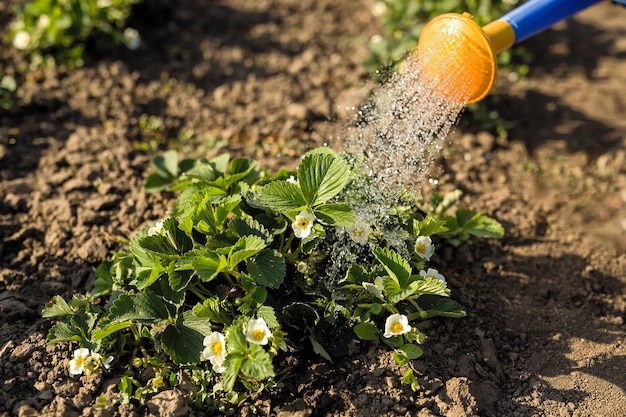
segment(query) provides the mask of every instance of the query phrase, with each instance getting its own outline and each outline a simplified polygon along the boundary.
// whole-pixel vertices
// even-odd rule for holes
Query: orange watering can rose
[[[496,54],[526,39],[564,19],[602,0],[530,0],[501,18],[481,28],[468,13],[461,14],[451,13],[438,16],[426,25],[421,33],[417,49],[417,59],[414,64],[424,83],[450,101],[458,103],[471,103],[479,101],[489,93],[495,82],[497,71]]]

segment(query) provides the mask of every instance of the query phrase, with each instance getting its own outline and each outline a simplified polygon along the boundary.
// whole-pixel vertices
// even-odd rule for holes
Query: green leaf
[[[446,226],[446,221],[437,218],[429,214],[423,221],[414,220],[414,236],[430,236],[436,234],[443,233],[449,230]]]
[[[179,227],[179,220],[174,217],[169,217],[163,220],[163,229],[168,237],[169,242],[174,248],[177,254],[185,253],[193,248],[193,242]]]
[[[258,163],[253,160],[241,158],[232,160],[228,170],[227,185],[231,185],[243,180],[250,185],[259,180],[259,173],[257,170]]]
[[[228,262],[224,256],[212,251],[210,252],[205,252],[205,256],[198,256],[193,259],[192,264],[194,269],[202,281],[208,282],[214,279],[222,271],[228,268]]]
[[[272,234],[268,231],[269,230],[256,220],[251,218],[236,218],[231,220],[228,226],[229,230],[234,232],[238,236],[254,235],[264,239],[267,245],[272,242],[273,238]]]
[[[258,285],[276,289],[282,284],[286,275],[286,267],[285,260],[279,252],[275,250],[262,250],[253,260],[247,261],[247,268],[248,272],[254,279]]]
[[[303,254],[311,254],[317,247],[326,237],[326,233],[323,227],[319,224],[315,223],[312,230],[310,235],[302,239],[301,244]]]
[[[363,340],[376,340],[379,338],[380,332],[378,328],[374,324],[370,322],[360,323],[354,326],[353,330],[358,337]]]
[[[454,318],[459,318],[464,317],[466,313],[461,305],[457,302],[449,298],[443,298],[432,295],[425,295],[419,298],[418,303],[421,308],[426,311],[428,317],[440,316]],[[413,319],[410,314],[408,319]]]
[[[300,302],[295,302],[283,308],[283,317],[286,325],[294,329],[302,331],[307,328],[313,328],[319,321],[319,315],[315,309],[306,303]]]
[[[61,322],[56,324],[52,327],[48,333],[47,338],[48,343],[52,344],[61,342],[72,341],[80,341],[82,338],[80,330],[73,327],[65,323]]]
[[[93,336],[94,340],[98,341],[102,340],[111,334],[131,327],[132,325],[132,320],[128,320],[112,324],[107,325],[100,329],[95,330]]]
[[[265,240],[259,236],[249,235],[240,238],[234,246],[232,247],[228,256],[229,269],[233,269],[241,262],[252,257],[264,249],[266,245]]]
[[[322,205],[314,209],[315,216],[326,224],[340,226],[350,226],[356,221],[356,216],[353,210],[348,206],[344,204],[328,204]]]
[[[369,273],[363,265],[357,264],[352,264],[348,269],[346,276],[342,283],[349,283],[361,286],[365,282],[370,282],[371,278]]]
[[[326,350],[318,341],[314,334],[310,334],[308,338],[312,346],[314,352],[318,354],[327,360],[331,363],[333,362],[331,357],[330,355]]]
[[[379,289],[382,288],[384,293],[386,297],[391,298],[400,294],[403,289],[402,288],[395,277],[387,276],[383,276],[385,277],[380,277],[376,278],[374,283],[375,287]],[[369,288],[368,291],[373,292]],[[414,291],[412,288],[410,291]]]
[[[203,318],[198,317],[191,311],[186,311],[177,321],[175,325],[169,324],[162,334],[161,341],[164,351],[169,354],[173,361],[178,364],[197,364],[202,360],[203,342],[204,338],[213,332],[209,321]]]
[[[408,359],[412,360],[417,359],[423,355],[423,351],[422,348],[414,344],[411,344],[407,343],[398,348],[398,350],[402,352]]]
[[[396,278],[401,288],[406,288],[410,282],[411,270],[411,265],[403,259],[401,255],[391,249],[378,247],[374,252],[374,255],[390,276]]]
[[[148,235],[143,237],[139,238],[138,242],[141,247],[148,253],[164,259],[170,260],[178,258],[178,253],[176,249],[166,235]]]
[[[263,186],[258,192],[258,199],[263,205],[276,212],[282,213],[300,210],[307,206],[307,202],[303,195],[301,190],[297,185],[284,181],[275,181]]]
[[[121,294],[114,302],[110,309],[109,319],[111,324],[120,322],[130,320],[142,323],[153,324],[166,320],[170,317],[170,312],[164,301],[152,292],[148,290],[134,295]]]
[[[192,310],[197,317],[207,319],[212,322],[227,324],[231,320],[226,313],[225,308],[220,300],[218,296],[211,296],[203,301],[202,304],[198,304],[194,306]]]
[[[227,355],[223,365],[225,369],[223,373],[223,388],[226,393],[231,392],[233,388],[242,365],[244,359],[244,355],[240,353],[234,353],[229,351],[229,354]]]
[[[140,267],[136,268],[136,275],[134,279],[131,283],[136,286],[140,291],[148,287],[157,281],[162,275],[166,273],[166,269],[157,258],[155,260],[151,268],[146,268]]]
[[[53,297],[51,302],[46,304],[42,311],[42,317],[46,318],[59,317],[76,314],[77,309],[69,306],[65,300],[61,296],[57,295]]]
[[[262,305],[257,310],[256,314],[257,318],[263,318],[267,325],[269,329],[274,329],[280,326],[276,316],[274,309],[270,306]]]
[[[424,294],[436,295],[446,297],[450,297],[450,289],[444,283],[433,277],[424,277],[418,276],[416,281],[414,281],[411,285],[415,287],[415,293]]]
[[[348,164],[341,157],[327,153],[311,153],[306,155],[302,162],[298,168],[298,181],[305,199],[311,206],[317,206],[326,202],[338,194],[350,180],[350,170]]]
[[[259,380],[263,380],[274,376],[274,370],[269,353],[263,349],[260,345],[255,344],[251,344],[249,348],[249,354],[244,359],[241,365],[241,373],[248,377]]]

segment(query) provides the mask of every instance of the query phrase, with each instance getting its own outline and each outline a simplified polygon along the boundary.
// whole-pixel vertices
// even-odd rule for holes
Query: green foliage
[[[276,369],[278,356],[309,347],[327,361],[333,361],[326,348],[328,335],[340,328],[352,328],[357,338],[381,341],[394,350],[395,361],[410,368],[401,379],[415,389],[419,387],[412,363],[421,356],[425,336],[409,323],[437,316],[460,318],[466,313],[453,299],[443,276],[425,265],[431,260],[414,251],[416,239],[424,239],[423,245],[445,244],[447,238],[459,243],[473,236],[492,238],[502,236],[498,222],[473,211],[462,209],[446,217],[442,205],[449,209],[451,198],[435,197],[432,210],[421,209],[418,198],[405,192],[383,192],[351,163],[355,158],[323,149],[306,154],[296,172],[281,172],[272,177],[259,170],[255,161],[222,156],[209,160],[180,160],[174,151],[156,158],[146,186],[152,190],[171,189],[180,193],[171,215],[137,233],[129,242],[128,252],[115,253],[97,269],[94,290],[66,301],[57,295],[43,310],[43,316],[56,320],[48,335],[49,343],[74,342],[90,351],[91,372],[108,366],[102,358],[112,357],[117,370],[126,370],[113,403],[124,403],[186,380],[197,387],[189,393],[191,404],[221,411],[226,405],[246,400],[256,393],[278,387],[284,370]],[[142,369],[150,369],[153,379],[141,381]],[[368,231],[366,237],[352,232],[356,224]]]
[[[16,16],[11,25],[7,40],[29,57],[32,66],[63,64],[73,67],[81,67],[84,63],[84,54],[87,43],[92,42],[96,47],[104,50],[123,42],[132,49],[139,47],[140,37],[136,30],[124,26],[131,12],[132,5],[141,0],[33,0],[28,2],[19,3],[15,12]]]
[[[13,107],[13,103],[12,94],[17,90],[17,84],[15,80],[12,76],[4,75],[0,80],[0,108],[7,109]]]

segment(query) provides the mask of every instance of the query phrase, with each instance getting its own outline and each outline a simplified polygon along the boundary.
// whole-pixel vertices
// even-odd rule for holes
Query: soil
[[[96,397],[115,388],[116,376],[71,377],[66,369],[73,347],[67,344],[48,346],[44,338],[52,323],[40,317],[42,306],[56,294],[67,297],[90,288],[94,280],[93,269],[144,224],[166,215],[173,196],[143,192],[152,156],[173,146],[189,157],[223,152],[258,159],[271,169],[294,166],[305,151],[331,141],[346,118],[345,108],[359,105],[376,83],[363,67],[367,39],[381,31],[370,0],[223,0],[207,2],[181,0],[165,12],[144,7],[132,23],[142,32],[143,44],[137,52],[122,51],[90,60],[84,68],[16,71],[25,62],[8,47],[0,50],[0,72],[14,74],[19,84],[13,109],[0,112],[0,382],[0,416],[154,415],[175,416],[190,413],[176,390],[164,391],[144,404],[134,403],[104,410],[93,408]],[[535,57],[526,80],[513,82],[503,74],[488,101],[508,123],[508,138],[480,130],[469,116],[461,119],[432,174],[442,191],[458,188],[466,193],[462,204],[499,219],[507,231],[503,240],[481,240],[460,248],[442,247],[439,268],[445,273],[455,298],[469,311],[464,319],[436,319],[420,325],[428,336],[424,357],[415,361],[423,388],[415,393],[399,382],[402,371],[385,347],[347,339],[330,348],[336,360],[331,364],[314,357],[298,359],[283,391],[229,414],[293,416],[626,416],[626,27],[626,9],[604,2],[526,42]],[[10,20],[10,1],[0,3],[1,28]]]

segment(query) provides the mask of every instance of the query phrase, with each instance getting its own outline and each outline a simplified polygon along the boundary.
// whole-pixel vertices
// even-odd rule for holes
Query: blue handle
[[[603,0],[530,0],[499,19],[509,23],[515,32],[515,44],[529,38],[542,31],[590,6]]]

